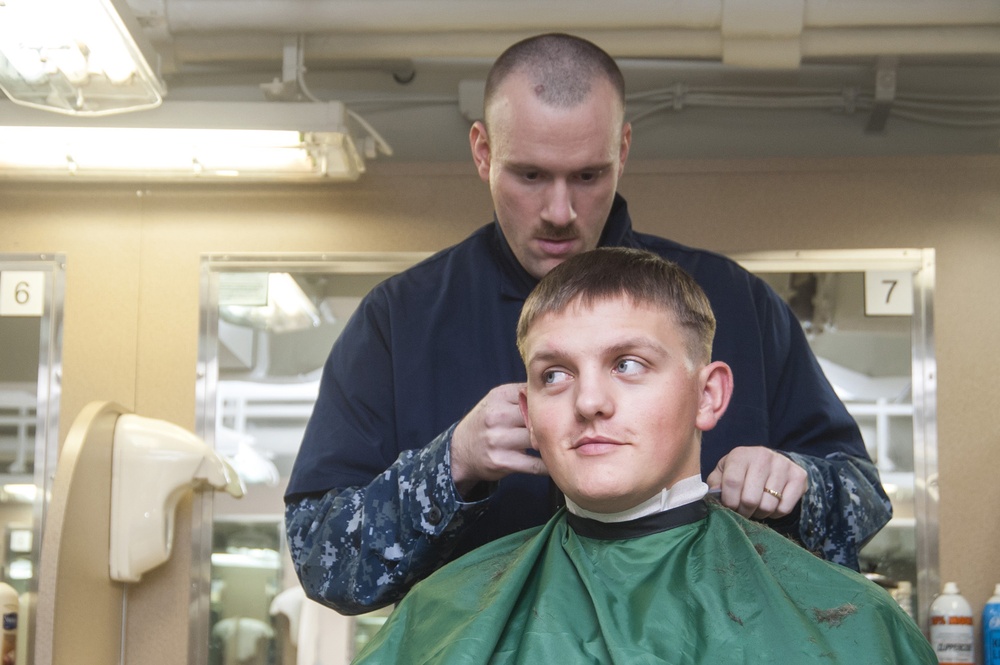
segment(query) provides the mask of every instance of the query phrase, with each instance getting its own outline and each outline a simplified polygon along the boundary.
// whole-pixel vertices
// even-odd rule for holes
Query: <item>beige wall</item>
[[[358,184],[317,187],[117,186],[0,184],[0,252],[64,252],[67,258],[63,390],[61,433],[89,400],[113,400],[143,415],[163,418],[194,429],[200,256],[207,253],[433,250],[459,240],[491,217],[489,195],[470,165],[377,165]],[[935,328],[939,394],[938,416],[942,579],[957,581],[977,611],[1000,579],[1000,532],[991,526],[1000,503],[994,454],[1000,437],[1000,353],[1000,317],[996,287],[1000,279],[1000,157],[843,159],[630,163],[621,186],[638,229],[720,251],[925,247],[936,249]],[[179,522],[174,558],[129,591],[127,663],[187,663],[190,505]],[[988,528],[973,515],[990,514]]]

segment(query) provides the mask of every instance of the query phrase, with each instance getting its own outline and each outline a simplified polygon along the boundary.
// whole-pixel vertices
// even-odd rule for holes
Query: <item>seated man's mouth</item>
[[[577,452],[583,455],[597,455],[612,451],[626,444],[606,437],[605,437],[586,437],[579,440],[574,444],[573,449]]]

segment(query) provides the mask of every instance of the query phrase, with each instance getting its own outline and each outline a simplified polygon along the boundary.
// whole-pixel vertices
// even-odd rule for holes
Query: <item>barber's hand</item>
[[[515,472],[539,475],[548,475],[547,469],[539,457],[527,453],[531,448],[528,431],[518,405],[521,384],[504,384],[493,389],[459,422],[452,436],[451,449],[452,475],[457,488],[461,494],[466,495],[480,482],[493,482]]]
[[[737,447],[721,459],[706,481],[710,488],[722,488],[720,503],[745,517],[754,519],[779,518],[791,513],[808,488],[808,473],[789,458],[765,447],[753,447]]]

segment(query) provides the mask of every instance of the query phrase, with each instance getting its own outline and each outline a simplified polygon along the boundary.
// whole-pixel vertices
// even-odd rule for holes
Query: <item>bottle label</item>
[[[931,621],[931,642],[940,665],[967,664],[974,664],[974,635],[971,617],[957,616],[953,617],[932,616]]]
[[[0,637],[0,658],[4,664],[15,662],[16,654],[16,632],[18,620],[18,616],[17,612],[4,612],[2,615],[2,624],[3,628],[2,637]]]
[[[985,665],[1000,665],[1000,606],[990,602],[984,609],[983,616],[983,622],[984,652],[983,657]]]
[[[987,665],[1000,665],[1000,628],[994,628],[992,627],[987,633],[985,641],[986,643],[986,653],[984,657]]]

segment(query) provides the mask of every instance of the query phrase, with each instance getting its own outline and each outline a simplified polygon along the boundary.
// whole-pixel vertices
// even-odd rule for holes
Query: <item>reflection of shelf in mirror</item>
[[[211,558],[213,566],[236,568],[281,569],[281,563],[279,554],[272,550],[247,550],[239,552],[213,552]]]
[[[914,484],[915,474],[911,472],[888,471],[880,473],[880,480],[885,491],[893,505],[894,515],[893,519],[898,521],[906,519],[912,520],[915,509]]]
[[[892,471],[896,469],[890,454],[891,441],[890,434],[890,420],[894,418],[912,421],[914,411],[912,403],[899,403],[890,401],[884,397],[871,401],[845,401],[844,404],[848,412],[860,425],[861,421],[874,419],[875,428],[874,437],[874,443],[865,439],[866,446],[875,461],[877,468],[883,472]],[[907,444],[912,446],[912,440]]]
[[[313,380],[303,383],[285,383],[238,381],[220,381],[217,388],[216,446],[224,455],[235,456],[238,452],[240,440],[254,445],[255,449],[277,465],[279,473],[288,473],[310,416],[318,393],[319,380]]]
[[[12,473],[24,473],[29,471],[28,462],[29,456],[33,459],[37,400],[35,384],[26,384],[6,382],[0,384],[0,458],[3,462],[12,457],[7,469]],[[11,436],[4,436],[9,432]]]
[[[890,561],[914,562],[916,553],[915,546],[916,541],[915,522],[910,518],[898,519],[894,518],[869,541],[861,551],[861,558],[870,561],[878,561],[884,564]]]
[[[893,517],[886,525],[883,529],[914,529],[916,526],[916,519],[913,517]]]
[[[217,388],[218,421],[238,432],[244,432],[249,420],[307,420],[312,412],[312,408],[318,394],[319,382],[313,381],[306,383],[257,383],[241,381],[220,381]]]
[[[845,402],[845,406],[850,414],[855,417],[862,416],[904,416],[911,417],[913,414],[913,405],[908,403],[890,403],[882,400],[875,402]]]

